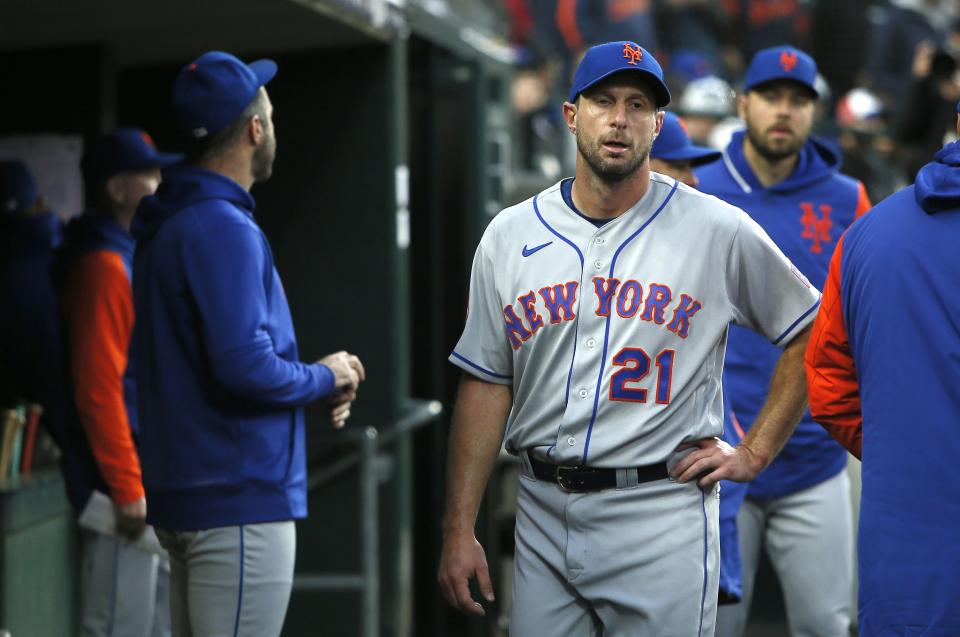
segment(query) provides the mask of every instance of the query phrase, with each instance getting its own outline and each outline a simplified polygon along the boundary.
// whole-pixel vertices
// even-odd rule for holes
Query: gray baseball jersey
[[[561,464],[624,467],[664,462],[681,442],[722,434],[721,376],[728,323],[733,322],[757,330],[775,344],[785,344],[813,319],[820,295],[753,221],[741,210],[653,172],[647,192],[629,211],[599,228],[565,204],[559,183],[524,202],[503,211],[490,223],[477,249],[472,272],[468,316],[464,332],[449,360],[479,379],[512,386],[514,400],[506,431],[506,447],[512,454],[525,450]]]

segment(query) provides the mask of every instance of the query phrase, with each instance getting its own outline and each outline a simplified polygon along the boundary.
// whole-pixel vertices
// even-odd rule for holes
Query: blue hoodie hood
[[[110,250],[120,255],[126,267],[128,278],[132,278],[132,263],[135,246],[134,239],[120,224],[111,218],[94,211],[89,211],[72,219],[66,226],[63,242],[55,254],[51,272],[56,289],[62,290],[67,275],[77,260],[86,253],[99,250]]]
[[[235,205],[251,217],[255,208],[255,202],[252,196],[236,182],[218,173],[192,166],[182,165],[173,165],[162,170],[163,179],[156,193],[142,199],[132,223],[131,232],[137,242],[148,241],[166,221],[183,209],[205,201],[225,200]]]
[[[811,135],[800,151],[798,162],[793,172],[783,181],[765,188],[755,176],[747,161],[743,150],[745,130],[734,133],[730,143],[724,153],[724,160],[742,188],[754,191],[765,190],[781,193],[787,193],[805,188],[817,182],[830,178],[838,172],[840,167],[840,153],[827,141]]]
[[[927,214],[934,214],[945,210],[956,209],[960,204],[960,145],[960,140],[946,145],[934,155],[934,161],[927,164],[918,172],[915,183],[915,196],[918,204]]]

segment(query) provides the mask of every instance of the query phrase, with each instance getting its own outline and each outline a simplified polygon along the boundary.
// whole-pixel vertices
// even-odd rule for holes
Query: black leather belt
[[[606,468],[596,468],[584,466],[565,466],[541,461],[531,456],[528,456],[535,477],[541,481],[556,483],[564,490],[574,492],[586,492],[617,488],[617,473],[620,469]],[[669,478],[666,462],[656,464],[627,468],[626,471],[635,471],[637,476],[637,482],[642,483]]]

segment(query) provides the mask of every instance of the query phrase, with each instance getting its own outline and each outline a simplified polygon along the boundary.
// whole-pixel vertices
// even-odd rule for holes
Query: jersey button
[[[585,398],[587,397],[589,393],[587,389],[583,388],[581,388],[578,393],[578,394],[581,398]]]
[[[594,264],[595,269],[599,271],[600,270],[602,269],[603,265],[603,263],[601,261],[597,260]]]
[[[574,436],[569,436],[567,439],[567,443],[569,446],[573,446],[576,444],[576,440]]]
[[[605,239],[602,237],[597,237],[595,240],[595,244],[598,245],[602,245],[605,243]]]
[[[596,343],[596,339],[592,337],[590,337],[586,342],[587,348],[591,348],[595,347]]]

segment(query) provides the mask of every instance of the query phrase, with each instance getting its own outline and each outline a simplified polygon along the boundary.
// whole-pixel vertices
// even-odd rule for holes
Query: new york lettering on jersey
[[[597,303],[595,314],[602,317],[610,316],[612,305],[621,318],[634,318],[642,306],[639,318],[662,326],[665,322],[665,314],[672,310],[672,318],[665,327],[681,338],[686,338],[690,328],[690,320],[703,306],[687,294],[681,294],[680,299],[674,299],[669,286],[655,283],[649,284],[648,293],[644,298],[644,285],[633,279],[621,283],[621,279],[598,276],[592,279]],[[538,310],[538,297],[532,290],[516,298],[521,312],[519,316],[513,305],[503,307],[504,321],[512,348],[517,349],[544,325],[544,318]],[[549,324],[557,324],[564,320],[572,320],[577,317],[574,308],[579,285],[578,281],[570,281],[563,284],[546,285],[538,290],[543,307],[539,309],[549,317]]]

